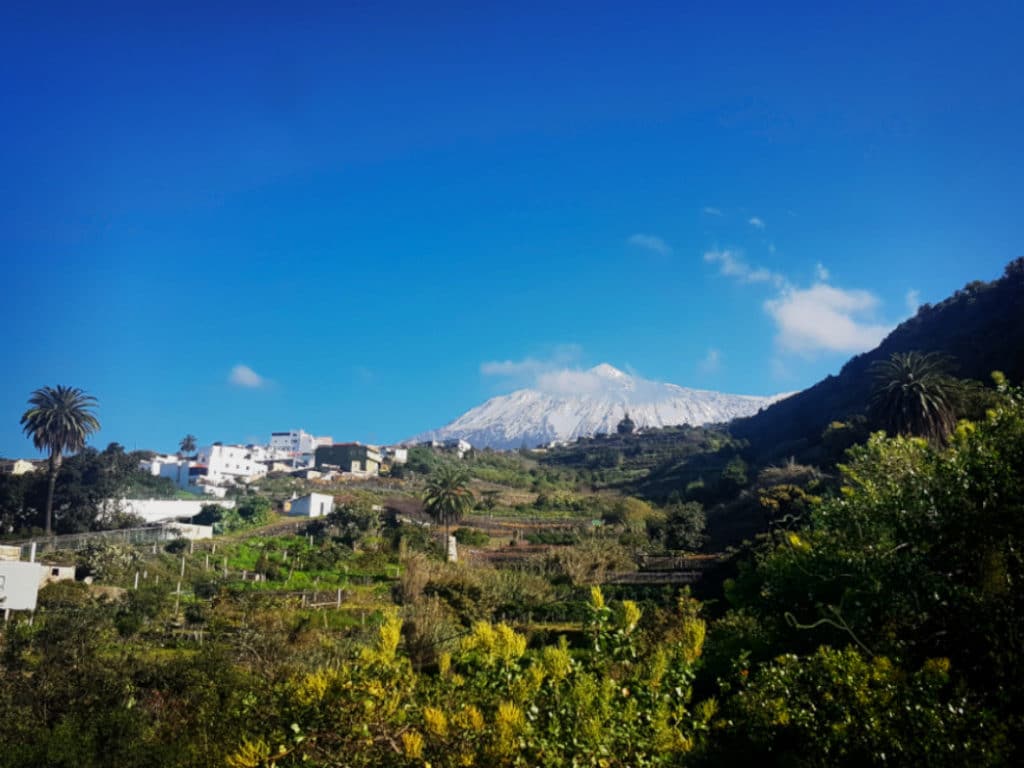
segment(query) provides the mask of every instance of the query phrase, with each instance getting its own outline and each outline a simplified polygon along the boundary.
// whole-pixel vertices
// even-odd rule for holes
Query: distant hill
[[[763,459],[799,455],[808,445],[817,441],[831,422],[865,412],[872,384],[869,368],[874,361],[886,359],[893,353],[913,350],[942,352],[951,355],[959,366],[952,372],[959,377],[988,381],[992,370],[1002,370],[1014,384],[1024,381],[1024,257],[1009,263],[1002,278],[989,283],[974,281],[937,305],[922,305],[915,316],[899,325],[874,350],[854,357],[843,367],[838,376],[830,376],[812,387],[778,402],[754,416],[733,421],[729,430],[735,437],[749,440],[752,453]]]
[[[637,428],[654,428],[687,424],[691,426],[727,422],[736,417],[751,415],[784,395],[769,397],[725,394],[711,391],[691,389],[632,376],[605,363],[585,371],[570,372],[571,378],[561,390],[522,389],[490,400],[472,409],[444,427],[417,435],[407,442],[461,438],[480,448],[509,449],[545,445],[554,441],[568,441],[603,433],[613,433],[627,411]]]

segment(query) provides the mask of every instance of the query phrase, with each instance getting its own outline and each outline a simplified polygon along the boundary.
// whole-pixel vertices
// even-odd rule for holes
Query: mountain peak
[[[752,415],[778,398],[733,395],[701,390],[689,390],[670,384],[634,377],[605,362],[590,369],[567,371],[538,389],[520,389],[508,395],[495,397],[467,412],[442,428],[423,433],[407,441],[465,439],[475,446],[502,449],[541,445],[602,433],[614,433],[628,411],[630,419],[638,429],[663,427],[684,424],[697,425],[728,421],[735,417]]]
[[[613,379],[617,379],[628,378],[629,375],[607,363],[601,363],[590,369],[589,372],[602,377]]]

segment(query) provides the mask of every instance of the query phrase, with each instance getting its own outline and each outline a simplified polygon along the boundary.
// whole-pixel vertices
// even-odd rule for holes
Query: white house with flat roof
[[[140,462],[140,469],[154,476],[169,479],[178,487],[187,490],[195,490],[191,486],[191,478],[195,475],[190,471],[197,462],[171,455],[156,456],[151,459]]]
[[[408,449],[400,446],[389,446],[384,448],[383,453],[385,458],[392,464],[405,464],[408,460]]]
[[[193,469],[198,467],[201,471],[193,475],[205,475],[210,481],[217,482],[224,480],[248,480],[263,477],[266,473],[266,467],[253,457],[253,451],[246,446],[216,443],[199,449]]]
[[[317,447],[323,445],[332,445],[333,439],[329,436],[317,437],[300,429],[283,432],[273,432],[268,446],[274,457],[288,456],[295,460],[300,460],[306,456],[312,457]]]
[[[293,516],[310,517],[310,518],[330,515],[333,510],[334,502],[333,496],[327,494],[311,493],[291,501],[290,510],[289,514]]]

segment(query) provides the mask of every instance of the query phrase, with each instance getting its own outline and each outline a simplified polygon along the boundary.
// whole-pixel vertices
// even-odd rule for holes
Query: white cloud
[[[709,251],[704,254],[705,262],[718,264],[720,274],[738,279],[743,282],[749,283],[770,282],[780,287],[786,282],[782,276],[763,268],[754,268],[744,262],[738,252],[730,250],[722,250],[718,251]]]
[[[583,394],[599,397],[615,398],[621,396],[621,376],[626,375],[608,365],[603,364],[590,369],[564,368],[547,371],[539,375],[532,384],[533,388],[550,395],[573,396]],[[631,376],[630,389],[632,397],[641,400],[648,398],[655,401],[660,395],[662,385],[633,373]]]
[[[855,353],[870,349],[877,345],[891,328],[872,320],[879,303],[878,298],[869,292],[860,290],[844,290],[820,282],[807,289],[785,287],[777,297],[765,302],[764,308],[776,323],[776,343],[783,351],[807,354],[821,351]]]
[[[868,291],[843,289],[829,284],[830,274],[821,262],[815,265],[815,283],[810,288],[799,288],[780,274],[761,267],[753,267],[746,263],[735,250],[706,251],[704,261],[717,265],[721,274],[745,283],[769,283],[777,289],[777,296],[764,302],[763,308],[776,325],[775,343],[781,352],[808,355],[820,352],[858,353],[874,348],[892,327],[877,320],[876,314],[880,304],[878,298]],[[778,369],[772,373],[782,379]]]
[[[721,367],[721,354],[719,350],[714,348],[710,348],[704,358],[698,364],[698,369],[701,374],[711,374],[719,371]]]
[[[532,374],[540,371],[546,366],[545,362],[532,358],[526,358],[522,360],[487,361],[481,364],[480,373],[486,376],[504,376],[513,377]]]
[[[562,344],[554,347],[550,354],[544,358],[529,357],[519,360],[488,361],[481,364],[480,371],[481,375],[519,379],[528,379],[532,381],[545,372],[564,367],[578,361],[582,355],[582,348],[576,344]]]
[[[712,216],[722,216],[723,214],[721,210],[715,207],[710,206],[706,206],[701,210],[704,214]]]
[[[621,377],[627,375],[631,377],[632,391],[638,398],[647,395],[656,399],[661,385],[656,382],[645,379],[632,369],[626,374],[605,363],[586,370],[578,364],[583,350],[577,345],[568,344],[557,347],[551,356],[545,358],[529,357],[519,360],[490,361],[480,365],[481,375],[507,378],[506,384],[535,389],[547,394],[569,396],[584,394],[599,396],[618,397],[621,393]]]
[[[750,225],[758,229],[764,229],[766,225],[763,219],[755,216],[749,219],[748,222]]]
[[[653,235],[637,233],[632,235],[627,239],[627,243],[632,246],[648,250],[662,256],[669,256],[672,252],[672,248],[660,237]]]
[[[920,300],[920,290],[912,289],[907,292],[905,299],[906,307],[911,314],[915,314],[921,303]]]
[[[237,364],[232,368],[228,379],[230,383],[236,386],[247,388],[260,388],[266,386],[267,380],[248,366],[243,364]]]

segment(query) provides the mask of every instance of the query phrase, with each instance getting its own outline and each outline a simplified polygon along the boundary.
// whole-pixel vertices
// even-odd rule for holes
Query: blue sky
[[[230,5],[5,4],[0,12],[0,191],[6,351],[0,386],[0,455],[33,455],[17,424],[31,390],[42,385],[77,385],[98,396],[103,430],[93,442],[170,451],[187,431],[203,442],[265,440],[271,430],[300,428],[341,439],[387,442],[440,426],[475,404],[554,370],[608,363],[652,379],[737,393],[765,394],[810,386],[908,315],[916,302],[936,302],[972,279],[993,279],[1024,250],[1024,87],[1020,4],[879,3],[852,12],[808,4],[587,4],[286,4],[278,8]]]

